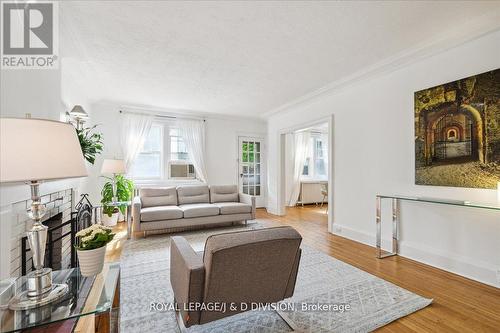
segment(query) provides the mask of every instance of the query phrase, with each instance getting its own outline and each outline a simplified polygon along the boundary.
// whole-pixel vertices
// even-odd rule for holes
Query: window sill
[[[323,183],[328,182],[328,178],[301,178],[300,181],[302,183]]]
[[[190,185],[196,185],[203,184],[200,180],[194,179],[174,179],[160,180],[162,179],[148,180],[141,179],[139,180],[133,180],[136,187],[138,188],[152,186],[167,186]]]

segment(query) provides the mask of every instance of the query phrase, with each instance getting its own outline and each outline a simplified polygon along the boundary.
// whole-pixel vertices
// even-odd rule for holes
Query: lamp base
[[[40,307],[46,305],[59,299],[67,293],[69,289],[67,284],[52,284],[51,290],[44,295],[40,297],[32,297],[28,296],[28,291],[25,291],[14,297],[9,303],[9,308],[12,310],[25,310]]]
[[[52,290],[52,270],[49,268],[44,268],[28,273],[26,277],[27,279],[27,296],[32,298],[36,298],[43,297],[44,295]]]

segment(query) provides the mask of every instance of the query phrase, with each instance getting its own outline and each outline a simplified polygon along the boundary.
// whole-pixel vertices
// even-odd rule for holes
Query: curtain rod
[[[161,115],[144,112],[139,112],[127,111],[119,110],[119,113],[139,114],[143,114],[150,115],[155,116],[153,117],[172,119],[188,119],[203,120],[203,122],[207,122],[205,121],[207,120],[196,117],[181,117],[175,116]]]

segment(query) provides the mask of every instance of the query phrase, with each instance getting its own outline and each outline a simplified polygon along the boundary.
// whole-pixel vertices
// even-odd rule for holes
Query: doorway
[[[278,211],[280,215],[290,216],[290,218],[300,219],[301,223],[315,223],[316,226],[322,224],[330,230],[333,222],[333,182],[333,157],[332,150],[333,136],[331,132],[333,121],[330,116],[323,120],[281,131],[280,136],[280,154],[279,189]]]
[[[265,207],[265,179],[264,174],[265,168],[264,141],[262,138],[252,137],[238,137],[238,144],[239,149],[238,158],[238,166],[239,176],[238,178],[239,192],[248,195],[256,197],[256,207]]]

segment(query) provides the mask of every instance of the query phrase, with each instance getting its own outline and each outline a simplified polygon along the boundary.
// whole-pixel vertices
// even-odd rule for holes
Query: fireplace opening
[[[48,227],[47,240],[45,252],[45,256],[44,267],[49,267],[55,270],[67,269],[73,266],[72,243],[72,235],[71,220],[63,223],[63,213],[59,213],[42,222],[42,223]],[[22,276],[34,269],[32,258],[32,253],[29,248],[29,244],[26,237],[23,237],[21,241],[22,263]]]

